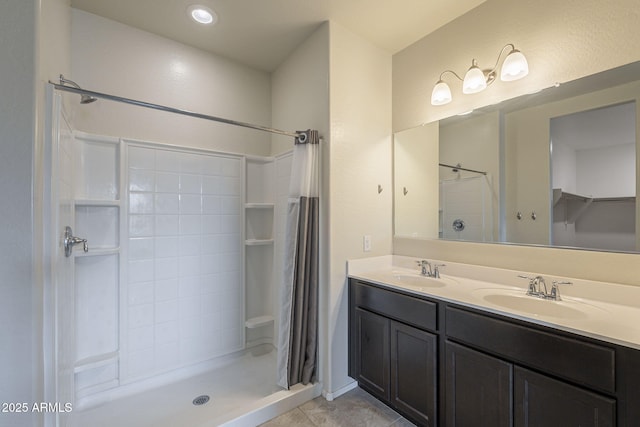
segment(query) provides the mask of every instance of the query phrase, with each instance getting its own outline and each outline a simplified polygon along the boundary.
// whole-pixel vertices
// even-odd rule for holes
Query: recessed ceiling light
[[[216,23],[218,18],[215,12],[209,8],[205,6],[199,5],[193,5],[188,8],[188,12],[190,17],[197,22],[201,24],[211,25]]]

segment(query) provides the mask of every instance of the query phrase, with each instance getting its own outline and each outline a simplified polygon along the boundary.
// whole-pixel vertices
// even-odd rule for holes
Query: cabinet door
[[[615,425],[615,401],[611,399],[530,371],[523,368],[515,367],[515,427],[546,427],[550,426],[577,427],[586,427],[593,426],[603,427]]]
[[[447,426],[465,427],[469,426],[478,427],[510,427],[512,420],[512,365],[504,361],[448,341],[446,345],[445,377],[446,399],[445,406]]]
[[[391,320],[391,403],[416,421],[422,426],[437,426],[436,416],[437,376],[437,337],[429,333]]]
[[[389,330],[390,320],[362,309],[356,308],[355,312],[356,360],[356,378],[361,386],[373,394],[385,400],[389,400],[389,367],[390,363],[389,352]]]

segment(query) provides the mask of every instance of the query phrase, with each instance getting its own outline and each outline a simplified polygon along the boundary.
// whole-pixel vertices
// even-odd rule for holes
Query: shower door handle
[[[72,248],[76,245],[82,243],[84,252],[88,252],[88,248],[87,239],[83,239],[78,237],[73,237],[73,232],[70,226],[66,226],[65,229],[63,244],[65,251],[65,256],[70,257],[72,253]]]

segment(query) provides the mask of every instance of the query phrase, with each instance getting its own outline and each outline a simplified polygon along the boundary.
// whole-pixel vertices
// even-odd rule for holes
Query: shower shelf
[[[271,245],[275,242],[274,241],[273,239],[249,239],[245,240],[245,245],[250,246],[258,246]]]
[[[74,203],[77,206],[94,206],[115,207],[119,207],[121,204],[120,200],[114,200],[92,199],[76,199]]]
[[[89,245],[89,252],[82,252],[81,250],[75,251],[73,253],[75,257],[86,257],[97,256],[112,255],[117,254],[121,251],[119,247],[111,248],[93,248]]]
[[[76,362],[74,368],[74,372],[77,373],[112,364],[118,361],[119,357],[118,351],[98,355],[86,358]]]
[[[274,203],[246,203],[245,206],[246,209],[273,209],[275,205]]]
[[[257,327],[267,326],[273,323],[274,321],[274,317],[270,315],[263,315],[265,316],[260,316],[252,318],[247,319],[245,323],[245,326],[250,329],[259,328]]]

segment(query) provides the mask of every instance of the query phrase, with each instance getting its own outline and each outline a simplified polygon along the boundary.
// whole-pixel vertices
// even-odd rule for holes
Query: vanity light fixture
[[[192,19],[198,23],[207,25],[211,25],[216,23],[218,18],[216,13],[208,7],[200,5],[193,5],[189,6],[187,10],[189,15]]]
[[[498,66],[501,58],[506,49],[511,48],[503,62],[500,72],[500,79],[503,81],[513,81],[525,77],[529,72],[527,60],[524,55],[511,44],[507,44],[500,51],[496,63],[492,69],[480,69],[474,58],[470,67],[463,78],[451,70],[446,70],[441,73],[438,81],[433,88],[431,99],[431,104],[436,106],[448,104],[452,99],[451,91],[449,85],[443,81],[443,76],[447,73],[453,74],[457,78],[463,82],[463,94],[471,94],[481,92],[496,79]]]

